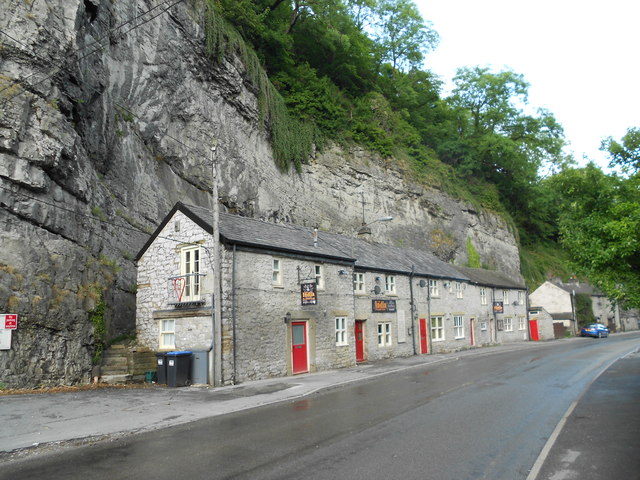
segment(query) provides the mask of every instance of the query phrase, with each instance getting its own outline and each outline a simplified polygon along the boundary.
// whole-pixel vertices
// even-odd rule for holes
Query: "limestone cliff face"
[[[0,15],[0,28],[4,33],[0,54],[0,313],[20,313],[19,325],[9,351],[0,351],[0,382],[17,386],[88,381],[101,326],[111,336],[131,330],[134,324],[135,268],[132,259],[147,237],[176,201],[210,206],[212,139],[216,138],[221,200],[230,211],[265,219],[300,223],[349,234],[362,223],[362,199],[367,223],[386,214],[394,216],[393,222],[372,224],[373,240],[430,249],[449,261],[465,263],[467,238],[471,238],[484,263],[517,276],[520,264],[515,238],[499,217],[475,210],[439,191],[415,184],[404,171],[360,150],[346,152],[332,146],[314,156],[299,174],[277,170],[268,141],[260,127],[257,97],[247,81],[243,65],[235,58],[216,64],[205,57],[201,16],[194,2],[114,2],[110,0],[36,0],[32,2],[5,2]],[[101,303],[108,305],[104,316],[99,312]]]

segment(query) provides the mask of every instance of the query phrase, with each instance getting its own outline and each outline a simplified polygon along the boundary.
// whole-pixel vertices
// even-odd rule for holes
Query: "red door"
[[[292,373],[295,374],[308,372],[307,336],[306,331],[306,322],[292,322]]]
[[[539,337],[538,324],[537,320],[534,319],[529,321],[530,335],[530,339],[533,341],[539,341],[540,339]]]
[[[470,318],[470,344],[471,346],[475,346],[475,342],[474,323],[474,318]]]
[[[355,320],[355,329],[356,351],[356,362],[365,362],[364,353],[364,335],[363,333],[364,321],[360,320]]]
[[[427,326],[427,320],[424,318],[419,318],[420,341],[420,348],[421,354],[428,354]]]

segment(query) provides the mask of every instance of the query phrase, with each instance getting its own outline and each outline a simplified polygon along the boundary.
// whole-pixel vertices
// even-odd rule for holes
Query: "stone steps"
[[[116,344],[112,346],[103,353],[100,371],[100,381],[104,383],[115,384],[145,381],[145,372],[156,370],[156,354],[145,347],[129,346]]]

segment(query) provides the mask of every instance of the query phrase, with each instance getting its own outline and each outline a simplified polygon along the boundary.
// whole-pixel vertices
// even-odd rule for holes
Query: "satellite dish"
[[[378,295],[381,293],[381,289],[380,287],[376,285],[374,288],[374,292],[377,296]]]
[[[419,285],[422,289],[423,288],[426,286],[426,281],[423,279],[421,279],[419,283]]]

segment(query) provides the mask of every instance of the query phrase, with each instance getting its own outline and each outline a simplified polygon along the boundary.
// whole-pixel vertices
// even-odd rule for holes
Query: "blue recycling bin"
[[[171,387],[187,386],[191,384],[190,373],[192,351],[175,351],[166,353],[167,385]]]

